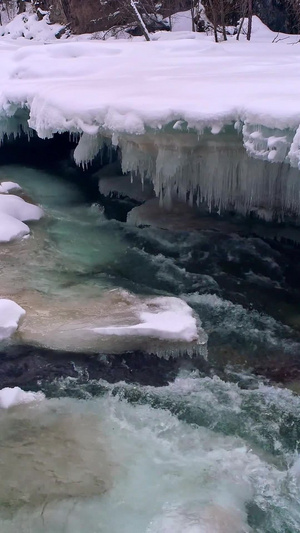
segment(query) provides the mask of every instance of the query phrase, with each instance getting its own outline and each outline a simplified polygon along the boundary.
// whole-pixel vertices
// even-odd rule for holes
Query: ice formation
[[[251,158],[247,155],[239,138],[230,129],[226,132],[218,135],[204,133],[199,137],[195,134],[184,133],[175,135],[165,133],[136,136],[123,136],[120,140],[122,152],[122,167],[124,172],[130,172],[138,178],[152,180],[156,195],[168,206],[174,197],[182,201],[196,202],[199,206],[204,200],[211,209],[235,208],[238,212],[264,211],[265,219],[269,210],[279,219],[283,214],[300,214],[300,171],[281,161],[276,161],[276,154],[271,165],[264,157]],[[277,144],[284,151],[286,147],[281,139],[273,137],[269,142],[273,147]],[[267,153],[277,153],[275,148]]]
[[[269,209],[279,218],[282,213],[299,215],[300,116],[298,67],[300,63],[299,47],[286,45],[296,40],[291,36],[277,43],[272,42],[275,36],[255,17],[253,23],[253,42],[248,43],[229,38],[228,42],[215,44],[209,36],[185,31],[157,33],[155,41],[147,43],[137,39],[130,41],[81,41],[57,42],[44,47],[35,43],[25,47],[13,44],[4,35],[1,48],[0,137],[35,131],[42,139],[60,131],[81,136],[74,154],[76,164],[87,165],[102,148],[106,140],[121,147],[123,170],[152,180],[157,194],[166,203],[171,201],[173,195],[191,202],[204,200],[215,209],[234,208],[242,212],[253,210],[260,214]]]
[[[25,316],[25,310],[13,301],[6,299],[0,299],[0,341],[5,339],[11,336],[17,329],[21,318]],[[0,223],[1,225],[1,218]]]

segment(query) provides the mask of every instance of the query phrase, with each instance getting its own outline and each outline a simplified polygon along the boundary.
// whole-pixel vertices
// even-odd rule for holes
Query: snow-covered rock
[[[5,409],[18,405],[30,403],[43,400],[45,398],[44,394],[40,392],[36,393],[28,391],[27,392],[18,387],[11,388],[7,387],[0,390],[0,408]]]
[[[169,340],[190,343],[199,341],[199,337],[197,329],[197,322],[192,310],[184,301],[174,297],[157,297],[146,301],[146,308],[140,312],[140,322],[132,325],[102,327],[93,329],[94,333],[105,335],[148,337],[164,340]]]
[[[43,210],[38,206],[28,203],[18,196],[7,194],[0,194],[0,242],[8,242],[14,239],[20,238],[30,233],[29,227],[23,221],[30,221],[39,220],[43,215]]]
[[[22,189],[19,184],[9,181],[2,181],[4,182],[0,182],[0,194],[6,194],[13,190],[20,190]]]
[[[59,24],[50,24],[48,15],[47,14],[41,19],[34,13],[27,12],[16,15],[9,23],[2,26],[0,24],[0,36],[14,40],[22,39],[46,42],[53,41],[63,28],[63,26]]]
[[[17,196],[7,194],[9,195],[0,195],[0,212],[11,216],[21,221],[35,221],[40,219],[43,215],[43,210],[39,207],[35,205],[28,203],[21,198]]]
[[[19,323],[21,319],[25,314],[25,310],[17,304],[11,300],[5,299],[0,299],[0,341],[9,337],[17,330]]]
[[[121,354],[127,351],[141,350],[147,353],[156,354],[162,357],[177,356],[183,353],[193,355],[206,355],[207,336],[191,307],[179,298],[171,297],[147,297],[137,296],[124,290],[116,289],[102,293],[102,296],[86,297],[83,290],[75,297],[70,297],[66,299],[50,298],[36,293],[31,294],[23,291],[19,301],[28,308],[25,322],[20,329],[20,334],[24,342],[41,344],[56,349],[64,350]]]
[[[10,242],[12,240],[21,238],[30,233],[30,230],[28,226],[22,222],[11,216],[0,212],[0,243],[6,242]]]

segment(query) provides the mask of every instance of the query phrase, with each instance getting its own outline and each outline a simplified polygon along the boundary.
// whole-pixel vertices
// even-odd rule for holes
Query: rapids
[[[268,237],[269,225],[262,225],[259,233],[241,220],[206,217],[196,231],[168,230],[157,227],[140,227],[107,218],[100,197],[91,198],[80,184],[66,180],[57,174],[22,166],[0,166],[0,181],[6,179],[20,184],[27,199],[42,206],[46,217],[30,225],[30,238],[0,245],[1,298],[10,298],[26,309],[27,314],[16,336],[7,344],[1,345],[1,353],[15,365],[12,352],[28,345],[48,347],[46,369],[30,381],[30,388],[45,393],[38,400],[0,410],[0,531],[7,533],[81,533],[85,531],[99,533],[297,533],[300,525],[299,489],[300,477],[299,459],[300,397],[284,386],[296,389],[299,385],[300,319],[299,308],[299,250],[289,242],[278,242]],[[132,324],[136,312],[152,297],[179,297],[193,309],[201,332],[208,337],[208,362],[203,367],[199,353],[194,360],[181,354],[176,367],[164,359],[156,371],[166,378],[160,380],[130,372],[134,353],[114,356],[121,359],[115,379],[91,378],[82,354],[88,354],[97,364],[98,348],[85,343],[81,346],[80,363],[71,358],[73,373],[56,377],[50,373],[55,358],[50,349],[72,350],[82,341],[77,323],[96,326],[101,313],[118,323]],[[102,346],[101,364],[114,368],[109,355],[116,348],[112,339]],[[155,365],[156,354],[147,359],[137,354],[138,365]],[[167,349],[150,343],[147,348],[165,357]],[[60,335],[60,323],[70,324],[68,335]],[[27,369],[25,354],[22,369],[25,376]]]

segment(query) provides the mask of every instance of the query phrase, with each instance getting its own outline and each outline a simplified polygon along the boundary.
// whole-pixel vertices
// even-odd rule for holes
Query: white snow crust
[[[8,242],[14,239],[20,238],[30,233],[29,227],[23,221],[30,221],[39,220],[43,215],[43,210],[39,207],[28,203],[21,198],[17,196],[9,194],[0,194],[0,242]]]
[[[11,388],[7,387],[0,390],[0,408],[5,409],[9,409],[9,408],[17,405],[26,404],[34,402],[43,400],[45,397],[43,393],[41,392],[34,393],[29,391],[27,392],[18,387]]]
[[[0,299],[0,341],[9,337],[17,330],[20,319],[25,315],[25,310],[17,304],[11,300],[5,299]],[[0,223],[1,225],[1,218]]]

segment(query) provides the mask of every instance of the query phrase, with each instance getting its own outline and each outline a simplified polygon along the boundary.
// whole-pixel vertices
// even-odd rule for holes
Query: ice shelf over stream
[[[84,166],[91,162],[107,141],[121,148],[123,170],[153,180],[156,194],[168,199],[175,191],[178,196],[200,199],[217,208],[234,208],[243,212],[269,210],[299,215],[300,209],[299,183],[300,179],[300,79],[298,74],[300,63],[300,46],[287,46],[297,39],[291,35],[281,41],[254,16],[252,43],[231,38],[225,43],[214,43],[211,36],[189,32],[157,33],[150,44],[139,39],[127,40],[67,40],[43,45],[19,39],[13,42],[4,36],[0,41],[0,137],[36,132],[41,138],[51,137],[56,133],[66,132],[77,135],[79,140],[74,156],[76,163]]]

